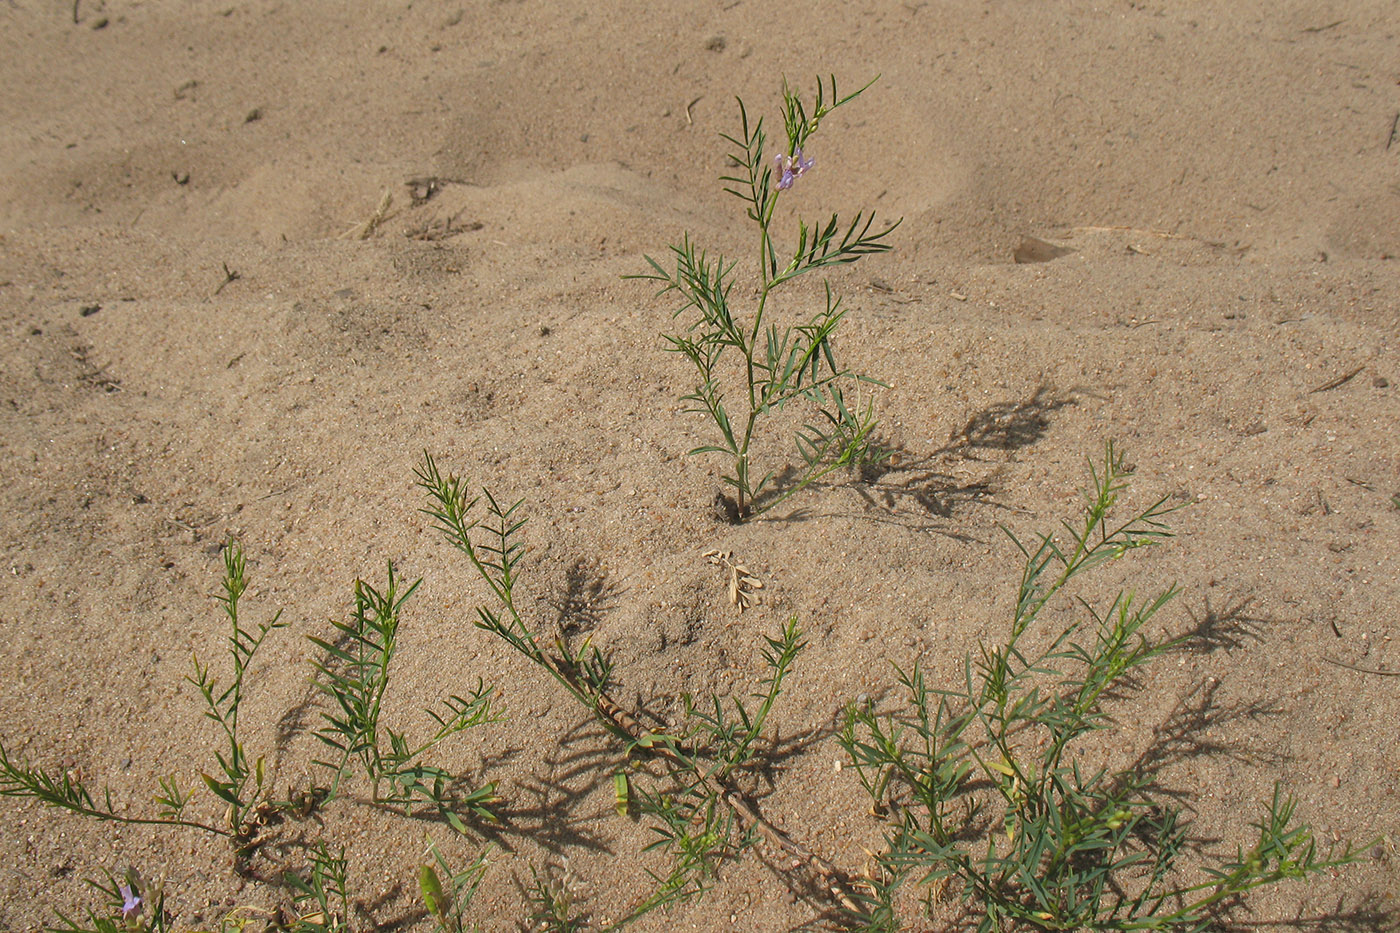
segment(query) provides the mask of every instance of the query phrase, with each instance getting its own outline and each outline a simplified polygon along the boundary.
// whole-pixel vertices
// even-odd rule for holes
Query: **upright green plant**
[[[931,689],[918,665],[898,675],[908,706],[885,715],[868,705],[851,705],[840,738],[877,810],[890,813],[893,822],[870,904],[868,929],[897,929],[892,892],[910,878],[936,885],[955,883],[983,933],[1020,924],[1046,930],[1202,930],[1210,924],[1211,907],[1261,885],[1303,877],[1355,860],[1352,848],[1320,857],[1309,828],[1293,824],[1294,803],[1277,789],[1264,808],[1256,845],[1208,871],[1208,880],[1186,884],[1173,872],[1187,836],[1177,807],[1150,797],[1147,776],[1133,772],[1086,771],[1070,755],[1079,739],[1111,725],[1102,702],[1131,673],[1173,644],[1148,641],[1143,629],[1176,592],[1170,588],[1145,604],[1122,592],[1102,614],[1085,603],[1088,618],[1065,626],[1047,638],[1033,633],[1048,602],[1081,574],[1168,535],[1165,499],[1119,523],[1112,512],[1131,472],[1110,444],[1101,469],[1091,469],[1092,485],[1080,524],[1064,524],[1067,542],[1046,533],[1031,545],[1011,537],[1026,559],[1008,636],[965,661],[963,686],[955,691]]]
[[[465,813],[494,821],[495,782],[470,790],[454,773],[424,763],[421,757],[448,737],[498,718],[492,704],[492,690],[479,682],[467,696],[449,695],[443,702],[446,710],[428,710],[438,729],[417,745],[380,722],[380,710],[388,683],[403,606],[419,584],[404,585],[391,564],[383,592],[359,580],[355,587],[355,612],[349,622],[336,622],[334,639],[309,639],[325,652],[316,684],[335,704],[318,736],[341,753],[339,761],[324,764],[335,772],[335,787],[316,788],[285,801],[271,800],[265,759],[248,753],[240,733],[240,715],[249,667],[271,631],[285,626],[280,611],[268,621],[249,626],[242,617],[241,602],[248,588],[244,554],[235,543],[226,547],[219,602],[229,626],[227,641],[230,666],[226,681],[196,657],[189,681],[200,691],[205,717],[219,725],[224,749],[215,753],[217,770],[200,774],[204,783],[225,807],[220,820],[187,817],[195,792],[182,789],[173,775],[159,779],[157,816],[129,816],[115,806],[108,788],[96,794],[70,771],[54,772],[26,764],[0,745],[0,796],[24,797],[89,818],[120,823],[194,827],[232,840],[238,865],[245,865],[264,839],[263,830],[287,817],[305,818],[336,793],[352,759],[360,761],[372,783],[376,801],[407,806],[427,801],[451,827],[466,833]],[[291,929],[307,933],[348,930],[348,865],[343,851],[320,840],[309,847],[307,868],[284,876],[302,913]],[[163,886],[147,887],[133,869],[118,880],[92,884],[111,902],[108,911],[88,911],[85,923],[60,914],[61,931],[157,933],[168,928]],[[439,887],[434,916],[454,933],[462,928],[462,915],[486,866],[481,856],[464,871],[447,874],[450,891]],[[241,929],[246,920],[229,917],[220,929]],[[448,868],[435,844],[429,849],[439,867]]]
[[[463,933],[470,928],[466,925],[465,914],[483,879],[488,865],[485,852],[480,853],[478,857],[461,870],[453,870],[433,839],[429,838],[427,852],[431,859],[420,866],[419,887],[426,907],[443,933]]]
[[[422,581],[404,587],[390,562],[386,587],[381,591],[362,581],[355,581],[355,614],[347,621],[333,621],[335,639],[310,638],[325,654],[324,660],[315,663],[317,688],[333,700],[337,709],[323,714],[325,724],[315,735],[341,754],[337,761],[318,762],[334,772],[331,794],[335,794],[351,760],[358,759],[371,783],[373,800],[410,807],[417,802],[429,802],[455,830],[467,832],[458,810],[464,810],[488,821],[495,821],[496,782],[458,793],[453,774],[424,762],[421,756],[452,735],[499,718],[490,704],[493,689],[479,682],[467,696],[452,694],[442,701],[446,711],[426,710],[438,727],[427,739],[413,746],[404,734],[380,723],[381,708],[398,642],[397,637],[402,608]]]
[[[583,705],[594,712],[602,711],[602,725],[624,741],[628,732],[611,718],[606,690],[611,680],[611,665],[604,656],[587,642],[575,650],[562,638],[554,640],[555,655],[542,646],[517,609],[514,597],[518,576],[516,568],[525,551],[518,534],[526,522],[517,515],[523,499],[506,506],[484,489],[486,522],[473,515],[482,498],[470,495],[464,482],[455,475],[441,473],[432,457],[425,454],[425,466],[415,471],[419,487],[427,492],[432,504],[424,510],[452,545],[468,558],[479,577],[489,585],[498,606],[478,606],[476,626],[495,635],[546,671]]]
[[[293,902],[301,912],[290,929],[291,933],[344,933],[350,929],[349,914],[348,865],[343,846],[334,850],[323,841],[313,846],[308,853],[310,864],[305,872],[286,872],[283,877],[293,896]]]
[[[242,851],[255,830],[254,813],[266,800],[265,762],[262,756],[250,761],[239,734],[239,715],[246,671],[270,631],[286,626],[279,611],[269,622],[259,623],[255,630],[245,627],[239,616],[239,604],[247,586],[242,549],[231,543],[224,550],[224,573],[219,601],[231,627],[228,640],[232,678],[222,689],[217,677],[195,657],[193,675],[186,678],[200,690],[206,707],[204,715],[219,725],[227,750],[215,753],[220,774],[201,773],[202,779],[212,793],[227,805],[221,822],[190,819],[185,816],[194,791],[182,790],[174,773],[159,780],[160,792],[155,795],[159,815],[155,817],[132,817],[116,811],[107,788],[96,798],[83,781],[66,772],[58,774],[31,766],[11,756],[0,742],[0,796],[28,797],[78,815],[110,822],[193,827],[231,838]]]
[[[225,575],[222,584],[223,594],[217,598],[229,622],[231,633],[228,639],[232,669],[230,683],[221,691],[207,664],[201,667],[197,655],[194,660],[195,674],[187,679],[199,689],[206,706],[205,716],[219,725],[227,745],[227,751],[215,754],[223,776],[202,773],[201,778],[212,793],[228,804],[227,823],[241,835],[247,835],[247,816],[265,797],[265,758],[259,755],[251,765],[237,730],[246,670],[256,652],[271,631],[285,626],[279,610],[268,623],[259,623],[256,633],[243,627],[239,618],[239,602],[247,588],[245,559],[241,548],[231,543],[224,550]],[[163,794],[156,799],[168,813],[179,814],[190,797],[181,794],[172,777],[162,782]]]
[[[689,453],[718,453],[729,461],[731,471],[722,480],[734,490],[734,515],[739,521],[768,510],[830,471],[883,457],[871,439],[875,421],[872,403],[854,404],[847,398],[846,387],[870,380],[838,365],[833,346],[834,334],[846,311],[827,283],[824,308],[803,323],[781,327],[769,320],[769,300],[777,289],[803,274],[891,249],[886,239],[899,222],[877,228],[874,212],[857,212],[848,224],[833,213],[825,223],[799,222],[794,244],[782,249],[773,235],[775,210],[783,195],[815,167],[815,160],[804,148],[828,113],[858,97],[869,85],[840,98],[833,75],[825,86],[819,79],[811,110],[784,82],[783,93],[784,140],[776,152],[769,152],[762,118],[752,123],[740,99],[741,134],[721,137],[735,147],[730,155],[736,174],[722,176],[726,191],[746,204],[746,214],[756,227],[756,300],[746,317],[734,294],[736,262],[701,251],[688,235],[672,248],[673,269],[648,256],[650,272],[631,277],[658,282],[662,296],[675,291],[682,303],[675,316],[689,315],[684,331],[665,336],[671,350],[684,356],[697,374],[696,388],[684,398],[692,411],[707,415],[719,432],[721,442],[696,448]],[[765,416],[800,399],[814,407],[817,417],[797,431],[795,440],[803,465],[783,487],[764,498],[778,471],[756,472],[751,465],[751,450]]]

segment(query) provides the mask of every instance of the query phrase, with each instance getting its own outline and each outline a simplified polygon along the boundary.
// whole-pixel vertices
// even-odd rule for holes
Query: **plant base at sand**
[[[733,490],[732,515],[739,522],[766,511],[830,472],[882,459],[885,455],[873,442],[874,404],[858,402],[857,386],[878,383],[837,364],[834,335],[846,312],[827,283],[824,308],[800,322],[780,326],[772,321],[770,299],[777,290],[800,275],[891,249],[886,239],[898,223],[876,226],[874,212],[858,212],[846,223],[835,213],[822,223],[799,222],[795,241],[780,250],[772,231],[778,202],[816,165],[807,145],[828,113],[858,97],[866,88],[839,98],[834,77],[825,85],[819,81],[811,109],[784,84],[783,92],[784,137],[776,152],[769,152],[762,118],[752,123],[740,100],[741,134],[726,136],[735,173],[721,178],[726,190],[741,201],[756,230],[757,275],[752,304],[735,296],[735,262],[700,249],[688,236],[671,248],[667,263],[646,256],[651,271],[631,277],[660,283],[660,295],[674,294],[682,301],[674,316],[686,320],[682,331],[665,336],[670,348],[689,363],[697,378],[694,390],[683,398],[690,411],[705,414],[717,430],[720,440],[689,452],[718,454],[731,465],[722,481]],[[770,415],[800,402],[813,416],[794,435],[802,465],[791,471],[758,471],[752,465],[753,447]]]

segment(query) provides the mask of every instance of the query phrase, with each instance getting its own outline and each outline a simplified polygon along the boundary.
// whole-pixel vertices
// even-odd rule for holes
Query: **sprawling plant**
[[[1353,848],[1319,854],[1309,827],[1293,823],[1295,804],[1278,789],[1264,805],[1256,845],[1209,869],[1205,881],[1183,880],[1175,867],[1188,835],[1177,806],[1151,795],[1148,776],[1132,771],[1085,770],[1073,756],[1080,740],[1111,725],[1103,703],[1125,678],[1174,644],[1149,641],[1144,628],[1177,591],[1170,588],[1145,603],[1123,592],[1101,613],[1084,603],[1085,619],[1045,632],[1036,631],[1047,603],[1083,573],[1168,536],[1164,498],[1119,522],[1113,510],[1131,474],[1111,444],[1101,467],[1091,470],[1092,485],[1080,521],[1030,543],[1011,537],[1025,561],[1008,634],[965,660],[963,683],[955,689],[934,689],[917,663],[897,676],[905,702],[886,714],[867,704],[850,706],[840,738],[877,810],[891,817],[888,846],[872,884],[867,929],[897,929],[893,892],[910,879],[941,891],[954,884],[982,933],[1022,926],[1047,930],[1201,930],[1211,924],[1211,908],[1255,888],[1289,878],[1303,878],[1355,859]]]

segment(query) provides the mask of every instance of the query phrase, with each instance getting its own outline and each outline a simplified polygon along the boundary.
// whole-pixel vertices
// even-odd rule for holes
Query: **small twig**
[[[1315,34],[1332,29],[1342,24],[1345,19],[1335,21],[1323,26],[1307,27],[1302,30],[1303,33]]]
[[[1141,234],[1169,240],[1194,240],[1196,237],[1151,229],[1140,228],[1124,225],[1091,225],[1071,228],[1075,232],[1125,232]]]
[[[1391,147],[1397,139],[1397,133],[1400,133],[1400,111],[1397,112],[1392,122],[1392,126],[1386,143],[1385,150],[1389,151]]]
[[[1318,393],[1336,388],[1348,382],[1365,369],[1364,364],[1348,372],[1341,376],[1311,390],[1311,394]]]
[[[697,97],[688,103],[685,109],[685,114],[688,125],[693,125],[692,112],[693,107],[703,98],[704,95]]]
[[[1322,659],[1336,666],[1362,673],[1384,676],[1400,676],[1400,670],[1389,670],[1361,667],[1343,662],[1332,658],[1326,655],[1322,655]]]
[[[74,0],[72,10],[72,19],[74,24],[78,24],[80,22],[79,15],[79,8],[80,0]]]
[[[217,296],[227,285],[241,278],[241,273],[230,270],[226,263],[221,262],[225,278],[213,292],[213,296]]]

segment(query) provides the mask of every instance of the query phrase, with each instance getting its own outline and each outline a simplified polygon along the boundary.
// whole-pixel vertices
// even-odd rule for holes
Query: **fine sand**
[[[684,694],[743,697],[757,688],[764,637],[795,615],[809,641],[771,722],[779,749],[752,791],[767,818],[858,880],[883,832],[833,735],[845,704],[861,695],[893,705],[894,664],[920,663],[936,686],[956,684],[965,653],[1005,632],[1021,564],[1004,528],[1028,538],[1074,515],[1090,461],[1113,439],[1137,471],[1125,508],[1170,496],[1176,539],[1105,568],[1086,594],[1182,592],[1151,624],[1153,638],[1187,637],[1110,704],[1116,725],[1087,747],[1085,760],[1150,763],[1158,790],[1193,820],[1187,874],[1243,844],[1277,782],[1320,837],[1367,844],[1361,864],[1259,892],[1223,917],[1239,929],[1396,930],[1400,908],[1400,549],[1400,22],[1393,0],[963,0],[855,4],[261,0],[2,0],[0,41],[0,740],[12,756],[110,790],[121,813],[148,816],[162,775],[192,787],[222,746],[189,681],[194,654],[227,678],[220,545],[236,539],[248,554],[247,622],[284,615],[249,671],[241,723],[250,752],[265,755],[278,794],[323,779],[311,643],[351,612],[354,580],[383,585],[387,562],[422,586],[406,606],[385,719],[415,736],[432,726],[422,709],[485,678],[509,719],[453,738],[433,760],[479,781],[498,780],[507,820],[468,838],[367,804],[364,784],[281,840],[325,838],[348,849],[356,928],[431,929],[415,881],[428,832],[457,864],[490,842],[492,863],[470,917],[489,932],[524,929],[532,868],[562,885],[598,927],[647,893],[647,871],[665,871],[649,824],[613,812],[621,751],[547,675],[471,624],[488,591],[424,517],[413,473],[425,455],[520,507],[528,522],[518,605],[545,638],[588,635],[616,664],[618,702],[672,719]],[[691,376],[663,342],[674,303],[627,276],[683,236],[748,262],[753,232],[719,182],[740,96],[774,127],[783,76],[810,94],[817,72],[871,90],[824,122],[809,150],[817,164],[782,201],[781,236],[803,218],[867,208],[901,223],[892,250],[830,275],[849,309],[837,347],[853,367],[889,384],[874,394],[893,469],[810,487],[758,522],[729,526],[713,509],[722,463],[685,452],[714,438],[681,401]],[[211,929],[236,906],[257,918],[288,903],[275,859],[299,865],[294,847],[261,853],[252,878],[234,874],[228,845],[194,830],[96,824],[18,800],[0,800],[0,929],[29,930],[102,902],[82,881],[133,866],[164,885],[177,930]],[[832,915],[810,875],[765,849],[724,864],[704,899],[640,921],[643,930],[790,930]],[[740,614],[707,550],[728,550],[764,583],[758,604]],[[783,292],[772,313],[791,322],[823,299],[817,276]],[[956,898],[909,917],[909,930],[942,929],[957,918]],[[777,437],[760,454],[780,466],[794,453]],[[190,812],[217,820],[221,806],[204,792]],[[752,271],[741,264],[737,299],[751,295]]]

